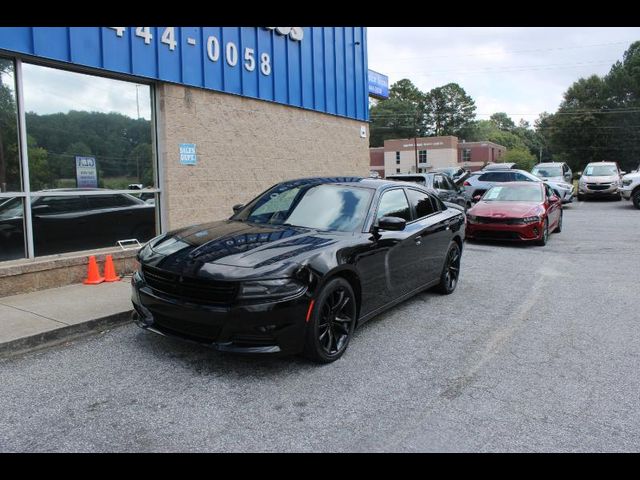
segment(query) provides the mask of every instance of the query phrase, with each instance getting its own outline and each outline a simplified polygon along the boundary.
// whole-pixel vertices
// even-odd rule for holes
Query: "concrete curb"
[[[33,335],[13,340],[0,344],[0,359],[9,358],[27,353],[44,349],[93,334],[105,329],[125,324],[131,322],[131,314],[133,310],[122,312],[76,324],[63,327]]]

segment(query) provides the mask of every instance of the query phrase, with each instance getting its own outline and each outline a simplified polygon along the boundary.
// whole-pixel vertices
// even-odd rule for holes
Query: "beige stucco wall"
[[[356,175],[369,176],[369,150],[368,125],[363,122],[253,99],[169,84],[160,84],[157,89],[159,105],[159,137],[164,175],[164,206],[169,229],[229,217],[234,204],[245,203],[270,186],[282,180],[313,176]],[[180,143],[195,143],[197,150],[197,166],[180,165],[179,148]],[[367,133],[365,139],[360,136],[361,126],[365,126]]]
[[[396,151],[384,151],[384,165],[385,175],[391,175],[396,173],[396,169],[400,167],[400,173],[410,173],[415,172],[415,150],[400,150],[400,165],[396,164]],[[427,149],[427,166],[429,169],[442,167],[457,166],[457,149]],[[426,165],[418,163],[418,167],[422,168]]]

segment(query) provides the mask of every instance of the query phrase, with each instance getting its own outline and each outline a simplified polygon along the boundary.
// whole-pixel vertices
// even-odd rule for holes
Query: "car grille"
[[[612,186],[609,184],[589,184],[588,182],[587,187],[588,189],[593,190],[605,190],[610,188]]]
[[[476,217],[478,223],[489,224],[502,224],[511,225],[522,224],[524,223],[523,219],[519,218],[506,218],[484,217]]]
[[[201,303],[215,303],[228,304],[234,301],[237,295],[238,289],[238,285],[231,282],[225,282],[186,277],[152,267],[142,266],[142,272],[145,280],[151,289],[160,293],[176,297],[181,299],[193,301]]]
[[[213,342],[217,340],[221,331],[221,326],[202,324],[174,318],[153,313],[154,321],[153,327],[166,334],[185,338],[194,341],[208,343]]]
[[[520,236],[516,232],[500,231],[477,231],[472,234],[479,239],[496,240],[519,240]]]

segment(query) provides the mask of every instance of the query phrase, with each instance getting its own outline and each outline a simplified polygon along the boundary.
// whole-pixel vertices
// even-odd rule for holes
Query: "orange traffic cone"
[[[88,270],[88,274],[87,278],[82,282],[85,284],[98,284],[103,282],[104,278],[100,276],[98,267],[95,256],[90,256],[89,261]]]
[[[105,260],[104,275],[105,275],[104,282],[112,282],[119,281],[120,277],[116,275],[115,267],[111,255],[107,255]]]

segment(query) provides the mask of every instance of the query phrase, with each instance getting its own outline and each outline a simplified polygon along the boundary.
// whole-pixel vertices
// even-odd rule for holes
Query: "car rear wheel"
[[[557,226],[555,230],[554,229],[554,233],[559,233],[562,231],[563,213],[562,211],[561,211]]]
[[[640,209],[640,189],[635,191],[632,198],[635,208]]]
[[[440,278],[440,282],[436,287],[436,291],[447,295],[453,293],[457,285],[459,276],[460,268],[461,253],[458,244],[454,242],[449,248],[445,261],[445,264]]]
[[[543,231],[541,235],[541,238],[537,240],[536,244],[540,246],[545,246],[547,243],[549,235],[549,231],[548,218],[545,218],[545,221]]]
[[[329,363],[335,361],[343,355],[348,345],[355,326],[357,309],[355,295],[349,283],[344,278],[335,278],[327,283],[321,291],[314,303],[313,310],[306,331],[305,344],[303,354],[312,361],[319,363]]]

